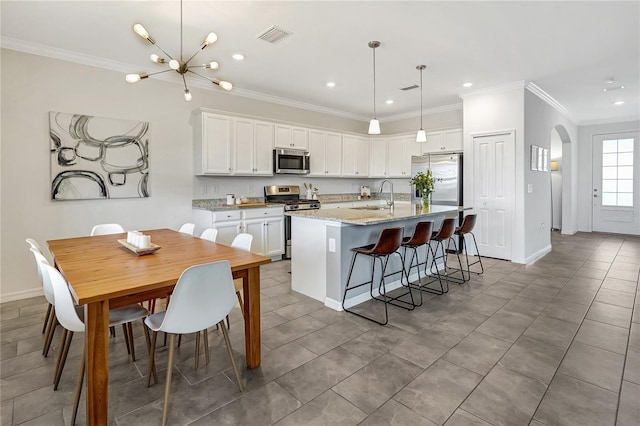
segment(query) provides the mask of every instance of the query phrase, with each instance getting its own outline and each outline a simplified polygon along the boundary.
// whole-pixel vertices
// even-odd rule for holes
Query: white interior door
[[[593,231],[640,235],[640,145],[638,132],[631,132],[593,136],[593,176],[592,209]]]
[[[512,219],[514,207],[515,154],[513,133],[474,137],[473,175],[474,197],[474,209],[479,216],[474,231],[477,241],[480,255],[502,259],[511,260],[512,254]]]

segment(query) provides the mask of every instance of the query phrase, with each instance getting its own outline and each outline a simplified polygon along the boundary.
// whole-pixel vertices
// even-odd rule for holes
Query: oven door
[[[273,154],[274,174],[309,174],[310,170],[310,157],[308,151],[303,150],[281,149],[275,149]]]

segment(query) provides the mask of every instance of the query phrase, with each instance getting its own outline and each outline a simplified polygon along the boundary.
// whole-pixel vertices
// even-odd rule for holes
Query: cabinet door
[[[357,140],[355,162],[355,175],[359,177],[368,177],[369,173],[369,138],[358,137]]]
[[[226,222],[217,222],[213,224],[213,228],[218,229],[218,234],[215,242],[226,245],[231,245],[233,240],[241,231],[241,221],[228,221]]]
[[[257,254],[264,255],[265,251],[264,246],[264,237],[265,219],[251,219],[249,220],[245,220],[243,224],[244,232],[252,235],[253,239],[251,247],[251,252]]]
[[[275,124],[275,137],[274,146],[282,148],[291,148],[292,146],[291,126],[282,125],[280,124]]]
[[[309,130],[309,142],[310,164],[310,176],[325,176],[326,169],[325,164],[326,133],[324,132],[313,130]]]
[[[308,149],[309,145],[309,139],[308,129],[299,127],[292,127],[291,132],[292,147],[296,149]]]
[[[349,135],[343,135],[343,139],[342,150],[343,153],[342,158],[342,176],[356,176],[356,160],[358,144],[357,137]]]
[[[325,176],[340,176],[342,171],[342,135],[337,133],[326,133],[325,140]],[[313,165],[313,158],[312,160],[311,159]]]
[[[404,171],[403,176],[408,178],[411,177],[411,156],[418,156],[422,154],[422,148],[423,143],[419,143],[415,141],[416,138],[414,134],[410,136],[404,136],[404,155],[403,162],[404,160],[403,171]]]
[[[444,136],[443,132],[428,132],[427,135],[427,141],[423,145],[423,153],[432,153],[439,152],[443,150],[444,142]]]
[[[257,121],[254,124],[254,144],[254,174],[261,175],[273,175],[273,156],[274,134],[274,127],[272,123]]]
[[[403,177],[404,167],[405,162],[404,143],[404,137],[395,137],[389,139],[388,144],[388,173],[387,171],[389,177]]]
[[[231,149],[231,139],[230,135],[231,123],[231,117],[202,113],[202,137],[203,161],[202,170],[203,174],[229,174],[231,171],[231,163],[230,159]]]
[[[385,139],[372,139],[370,146],[370,170],[369,177],[387,177],[387,149],[388,141]]]
[[[444,132],[444,147],[446,151],[463,151],[463,134],[462,129],[457,129],[453,130],[449,130]]]
[[[254,171],[254,124],[253,120],[237,118],[234,121],[234,174],[243,175],[252,175]]]
[[[265,239],[263,256],[275,256],[283,254],[285,250],[284,233],[284,220],[283,216],[278,218],[271,218],[265,219],[265,230],[264,235]]]

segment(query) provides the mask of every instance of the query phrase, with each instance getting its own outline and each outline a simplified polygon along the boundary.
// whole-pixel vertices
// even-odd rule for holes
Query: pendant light
[[[420,71],[420,129],[417,133],[416,138],[416,142],[421,143],[426,142],[426,133],[423,129],[423,80],[422,78],[423,74],[423,70],[427,67],[424,65],[419,65],[415,68]]]
[[[375,87],[375,49],[380,46],[380,41],[372,41],[368,43],[369,47],[373,49],[373,113],[374,111],[373,117],[370,121],[369,125],[368,134],[376,135],[381,133],[380,129],[380,125],[378,119],[376,118]]]

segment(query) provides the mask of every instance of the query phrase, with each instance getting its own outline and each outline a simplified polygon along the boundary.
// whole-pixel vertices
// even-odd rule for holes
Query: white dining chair
[[[229,260],[216,262],[189,267],[182,273],[175,287],[169,304],[166,311],[155,313],[145,319],[146,326],[153,332],[151,340],[147,383],[150,387],[152,375],[157,383],[157,378],[155,374],[155,347],[159,330],[169,334],[169,350],[167,367],[163,408],[162,425],[166,425],[168,412],[172,372],[174,362],[175,338],[176,334],[199,333],[215,325],[220,325],[239,389],[243,392],[243,386],[236,363],[234,359],[231,344],[224,322],[224,317],[235,307],[233,280]],[[208,340],[205,333],[205,351],[208,364],[209,354]]]
[[[90,235],[92,236],[105,235],[121,233],[125,232],[124,228],[118,224],[98,224],[93,227]]]
[[[26,241],[31,247],[32,248],[34,248],[41,253],[42,253],[42,249],[38,242],[37,241],[31,238],[26,238],[25,242]]]
[[[217,237],[218,233],[218,230],[213,228],[208,228],[203,231],[203,232],[200,237],[201,239],[205,239],[214,242],[216,242]]]
[[[180,227],[179,232],[191,235],[193,235],[194,230],[195,228],[195,224],[191,223],[185,223]]]
[[[48,280],[54,293],[57,321],[65,328],[64,344],[61,354],[62,359],[60,365],[56,367],[57,380],[59,380],[72,337],[74,333],[85,331],[85,326],[83,321],[78,314],[78,308],[74,303],[66,280],[59,271],[47,263],[43,262],[45,279]],[[109,326],[115,326],[129,324],[133,321],[146,318],[149,312],[137,303],[123,307],[109,310]],[[75,391],[74,403],[71,424],[75,424],[85,371],[86,355],[86,345],[84,345],[84,351],[81,360],[80,369]],[[145,331],[145,335],[148,346],[150,339],[146,327],[143,327]]]
[[[44,279],[44,275],[42,262],[48,263],[48,261],[37,247],[40,247],[36,244],[31,246],[30,249],[34,257],[36,263],[39,279],[43,289],[44,296],[48,303],[47,311],[43,328],[43,333],[46,332],[42,353],[44,357],[47,357],[50,348],[57,322],[55,315],[54,298],[53,290],[49,284],[49,281]]]

